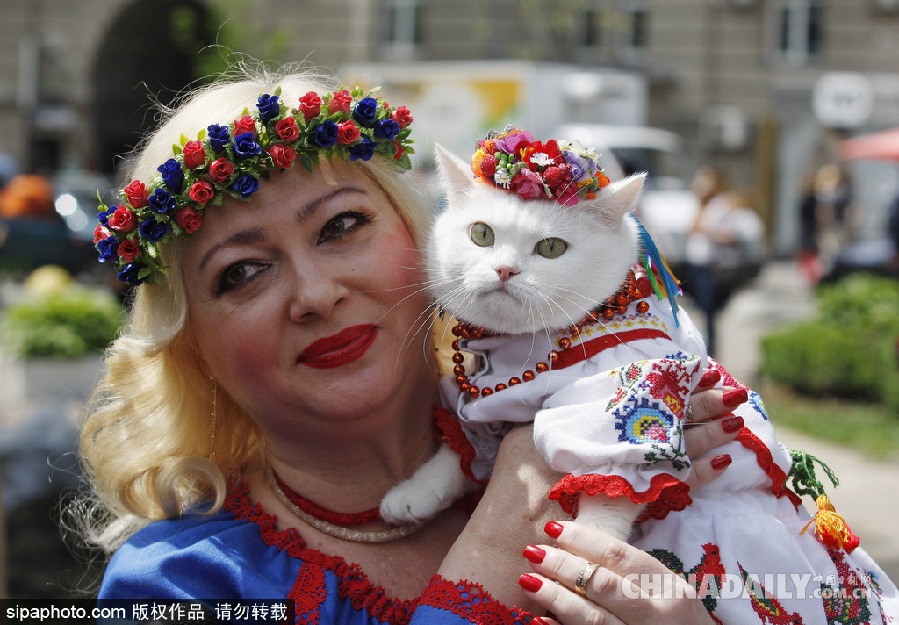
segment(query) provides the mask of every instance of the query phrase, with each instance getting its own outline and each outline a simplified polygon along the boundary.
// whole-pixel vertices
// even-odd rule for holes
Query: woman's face
[[[326,423],[352,419],[372,410],[416,395],[433,376],[422,347],[428,298],[422,291],[423,272],[412,236],[382,190],[353,164],[338,163],[312,172],[290,170],[263,183],[251,201],[230,200],[206,211],[204,224],[185,246],[182,261],[189,307],[189,323],[200,353],[215,380],[271,435],[288,428],[296,415],[324,418]]]

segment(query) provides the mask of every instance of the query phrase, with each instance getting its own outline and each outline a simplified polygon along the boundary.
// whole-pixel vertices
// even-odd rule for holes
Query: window
[[[385,46],[399,51],[403,50],[411,53],[414,48],[421,43],[421,7],[418,0],[387,0],[385,8],[386,19]]]
[[[804,65],[816,59],[822,53],[824,21],[824,2],[820,0],[783,0],[775,9],[775,56],[777,60],[790,65]]]

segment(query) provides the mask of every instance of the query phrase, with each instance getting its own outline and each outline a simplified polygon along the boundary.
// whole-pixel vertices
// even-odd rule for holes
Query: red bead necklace
[[[539,374],[551,370],[553,364],[558,360],[559,354],[557,350],[552,350],[545,361],[538,362],[533,369],[526,370],[519,376],[511,377],[507,383],[501,383],[491,387],[479,388],[471,383],[464,366],[464,355],[460,348],[460,341],[494,336],[493,332],[466,322],[460,322],[451,330],[456,339],[452,342],[455,379],[461,392],[468,394],[472,398],[485,397],[522,383],[532,381]],[[575,338],[579,336],[584,326],[602,319],[609,320],[618,314],[624,314],[631,303],[638,300],[636,309],[638,313],[646,313],[649,309],[649,304],[643,300],[652,293],[651,282],[641,270],[639,276],[632,268],[620,289],[575,324],[568,328],[568,334],[556,342],[561,349],[568,349]]]
[[[329,524],[341,527],[350,527],[363,525],[381,520],[381,515],[378,507],[356,513],[341,513],[332,511],[317,504],[303,497],[291,489],[273,470],[273,476],[278,487],[291,503],[304,512],[314,518]]]

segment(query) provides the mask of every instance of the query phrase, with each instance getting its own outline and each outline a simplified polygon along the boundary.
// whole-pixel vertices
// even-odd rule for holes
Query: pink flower
[[[406,106],[400,106],[391,114],[391,118],[399,125],[400,129],[404,128],[409,124],[413,122],[412,114]]]
[[[347,122],[338,124],[338,143],[345,145],[355,142],[359,138],[361,134],[359,130],[356,126],[353,120],[348,120]]]
[[[118,255],[126,262],[129,263],[133,262],[140,253],[140,246],[135,240],[128,239],[119,243],[117,251]]]
[[[281,120],[276,123],[275,130],[279,138],[286,141],[295,141],[299,135],[299,131],[295,119],[291,117],[288,117]]]
[[[142,182],[135,180],[125,187],[124,191],[130,203],[133,208],[139,208],[147,206],[148,193],[145,186]]]
[[[118,206],[108,220],[108,224],[110,228],[124,233],[131,232],[138,224],[138,218],[132,211],[123,206]]]
[[[182,150],[182,155],[185,167],[192,170],[206,163],[206,154],[202,142],[195,140],[187,141]]]
[[[183,229],[184,229],[187,234],[193,234],[202,224],[203,219],[199,212],[188,206],[180,209],[174,213],[174,218],[177,225]]]
[[[204,180],[200,180],[193,184],[189,192],[189,197],[195,202],[201,205],[204,205],[214,197],[215,193],[214,187],[208,182]]]
[[[300,109],[303,113],[305,121],[308,121],[312,118],[317,117],[320,113],[320,109],[322,101],[319,95],[315,91],[310,91],[300,99]]]
[[[296,157],[296,153],[295,149],[289,146],[279,145],[274,145],[268,150],[275,166],[286,169],[291,167]]]
[[[219,183],[228,179],[234,173],[234,166],[223,157],[211,163],[208,171],[213,182]]]
[[[529,199],[546,198],[542,180],[537,174],[528,169],[524,168],[512,180],[512,186],[521,198]]]
[[[113,236],[112,232],[101,224],[98,223],[94,231],[94,238],[93,242],[96,244],[99,241]]]
[[[348,113],[350,112],[350,108],[352,101],[352,97],[348,90],[342,90],[334,93],[329,103],[329,113],[333,114],[337,112]]]
[[[239,135],[247,132],[252,133],[255,138],[257,135],[255,122],[250,115],[245,115],[234,122],[234,131],[233,135],[235,138]]]

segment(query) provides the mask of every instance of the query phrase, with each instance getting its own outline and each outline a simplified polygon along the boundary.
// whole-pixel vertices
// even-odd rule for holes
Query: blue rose
[[[138,263],[129,263],[122,271],[117,274],[118,279],[129,284],[136,286],[144,282],[144,279],[138,277],[140,270],[144,268],[144,266]]]
[[[181,193],[184,180],[184,173],[180,163],[172,157],[156,169],[161,173],[163,181],[170,190],[176,193]]]
[[[364,136],[361,136],[362,142],[349,148],[350,160],[352,161],[359,160],[368,161],[373,155],[378,143]]]
[[[227,126],[223,126],[216,124],[214,124],[207,127],[207,131],[210,142],[210,145],[215,152],[219,153],[226,147],[230,140],[229,130]]]
[[[172,211],[176,208],[176,200],[170,193],[163,189],[159,188],[154,190],[153,195],[148,198],[148,203],[153,210],[160,213],[168,213]]]
[[[383,119],[376,122],[374,130],[375,137],[380,139],[391,140],[399,133],[400,129],[399,124],[392,119]]]
[[[139,229],[142,237],[154,243],[158,241],[169,232],[169,226],[167,223],[158,221],[154,219],[147,219],[142,222]]]
[[[107,211],[99,211],[97,217],[98,222],[104,227],[108,227],[108,218],[114,213],[118,206],[110,206]]]
[[[118,260],[118,239],[114,236],[107,237],[109,238],[99,240],[96,244],[96,248],[98,252],[100,262],[114,261]]]
[[[319,147],[324,148],[332,147],[337,141],[339,130],[338,126],[330,120],[327,120],[314,129],[310,138],[312,143]]]
[[[259,182],[256,177],[248,174],[243,174],[238,177],[232,186],[232,188],[240,194],[241,198],[246,199],[258,190]]]
[[[353,117],[365,126],[371,125],[375,120],[378,110],[378,103],[376,99],[370,97],[366,97],[359,101],[356,106],[353,113]]]
[[[234,142],[234,148],[238,159],[244,159],[261,154],[262,150],[261,146],[256,141],[254,134],[250,132],[246,132],[236,136]]]
[[[260,116],[260,120],[264,123],[266,123],[280,114],[279,98],[268,94],[259,95],[257,106]]]

